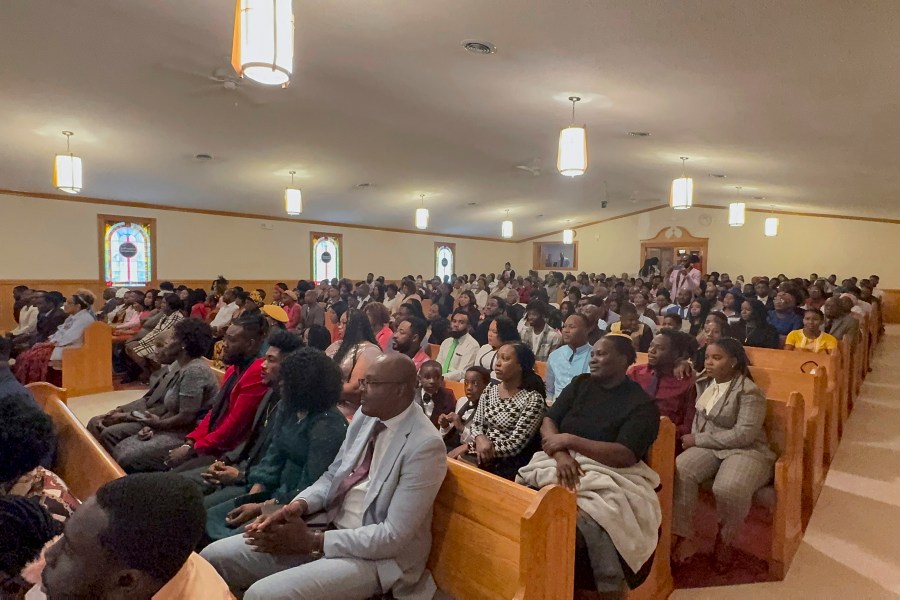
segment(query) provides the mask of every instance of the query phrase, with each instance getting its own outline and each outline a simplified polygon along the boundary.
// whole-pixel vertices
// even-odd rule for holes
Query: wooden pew
[[[433,541],[428,563],[439,588],[458,599],[501,600],[561,600],[571,598],[574,581],[575,520],[576,510],[574,494],[557,485],[536,491],[503,479],[459,461],[448,460],[448,471],[435,502],[432,527]]]
[[[853,400],[856,396],[855,388],[853,363],[854,359],[854,354],[853,347],[849,339],[846,337],[839,342],[841,361],[842,380],[845,386],[844,393],[841,399],[840,416],[840,434],[843,436],[844,425],[849,417],[850,410],[853,404]]]
[[[820,368],[815,375],[803,373],[793,373],[759,367],[750,367],[750,373],[755,383],[765,393],[767,398],[787,403],[795,391],[803,395],[805,416],[804,444],[803,511],[804,522],[807,522],[824,483],[825,472],[824,457],[824,407],[826,383],[826,368]]]
[[[465,389],[465,383],[463,382],[452,381],[445,379],[444,382],[444,386],[451,390],[457,400],[461,398],[466,396]]]
[[[428,354],[432,360],[437,360],[439,353],[440,349],[440,345],[436,344],[428,344]]]
[[[668,418],[664,417],[660,421],[659,434],[650,451],[646,460],[647,464],[660,475],[660,488],[657,493],[662,512],[662,520],[659,540],[650,574],[643,584],[636,589],[629,592],[627,596],[628,600],[650,600],[667,598],[674,589],[670,557],[671,553],[674,481],[676,428]]]
[[[125,474],[119,466],[85,428],[65,404],[66,390],[41,382],[27,385],[38,403],[53,421],[58,440],[57,458],[53,469],[66,483],[74,495],[83,501],[91,496],[104,484]]]
[[[547,370],[548,366],[546,362],[542,361],[536,361],[534,369],[537,374],[546,382]]]
[[[500,478],[462,462],[449,459],[447,475],[435,502],[433,524],[433,542],[428,564],[440,589],[458,599],[550,600],[571,598],[574,581],[574,560],[576,504],[574,494],[557,485],[535,491]],[[670,563],[675,427],[667,418],[660,423],[660,433],[648,456],[648,464],[660,474],[661,484],[659,494],[663,517],[660,540],[650,575],[643,585],[627,595],[632,600],[660,600],[667,597],[673,589]]]
[[[840,367],[842,359],[839,349],[832,354],[767,349],[763,348],[745,347],[752,366],[795,372],[804,372],[809,373],[820,367],[825,368],[827,382],[825,399],[824,454],[826,464],[830,464],[836,452],[839,441],[842,399],[846,385],[842,380],[843,373]]]
[[[84,345],[79,348],[69,348],[63,350],[62,361],[62,383],[64,388],[68,390],[68,396],[73,397],[111,391],[113,390],[112,375],[112,330],[106,323],[96,322],[89,325],[84,332]]]

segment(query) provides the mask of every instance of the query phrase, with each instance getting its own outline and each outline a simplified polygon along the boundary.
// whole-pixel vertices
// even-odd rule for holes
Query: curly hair
[[[658,331],[657,335],[663,336],[669,339],[674,357],[675,359],[688,358],[692,356],[694,351],[692,346],[696,345],[696,340],[690,335],[679,330],[671,329],[662,329]]]
[[[751,307],[751,312],[747,321],[757,326],[761,327],[766,325],[768,321],[768,313],[765,305],[757,299],[744,299],[744,303],[747,303]]]
[[[382,326],[390,322],[390,313],[386,307],[380,302],[371,302],[364,307],[364,313],[370,318],[370,322],[381,324]]]
[[[209,351],[213,344],[213,333],[210,325],[201,319],[195,318],[187,318],[180,321],[174,326],[174,336],[185,352],[192,359],[198,358]]]
[[[502,344],[503,343],[507,343],[520,341],[520,336],[515,323],[512,319],[504,315],[502,315],[494,319],[493,323],[496,324],[497,334]]]
[[[296,334],[283,329],[273,329],[268,336],[268,342],[269,346],[276,348],[283,354],[287,354],[295,351],[303,347],[302,339]]]
[[[164,296],[164,301],[169,308],[173,311],[179,311],[184,309],[183,301],[179,298],[177,294],[171,293]]]
[[[534,370],[536,360],[533,351],[526,345],[520,341],[503,344],[512,348],[516,355],[517,361],[522,371],[521,381],[522,389],[529,391],[533,391],[538,392],[541,396],[546,398],[546,389],[544,381]]]
[[[280,373],[282,392],[282,400],[288,415],[304,410],[311,414],[324,411],[335,406],[340,399],[343,383],[343,377],[337,362],[330,359],[322,352],[313,348],[302,348],[289,354],[281,360]]]
[[[62,532],[62,523],[54,519],[38,502],[35,497],[8,496],[0,496],[0,529],[5,533],[0,539],[0,571],[10,574],[17,574],[30,562],[38,557],[44,545],[54,537]]]
[[[347,322],[344,333],[344,336],[338,349],[333,358],[336,363],[340,364],[346,355],[353,347],[362,342],[367,341],[377,346],[378,345],[367,316],[361,311],[357,309],[348,309],[347,314]]]
[[[13,481],[37,467],[41,459],[49,453],[54,444],[53,426],[50,417],[37,406],[29,393],[22,391],[0,396],[0,450],[0,484]]]

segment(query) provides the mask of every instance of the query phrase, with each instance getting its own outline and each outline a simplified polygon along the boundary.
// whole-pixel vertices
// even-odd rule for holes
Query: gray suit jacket
[[[414,407],[401,422],[381,461],[370,475],[370,481],[365,501],[362,527],[356,529],[334,530],[325,532],[324,558],[350,557],[375,561],[382,589],[385,593],[390,590],[396,599],[431,600],[437,588],[426,566],[432,542],[431,529],[433,503],[446,474],[446,450],[440,434],[422,411]],[[312,485],[296,495],[307,502],[310,514],[324,510],[344,478],[358,464],[377,419],[357,411],[348,429],[344,442],[329,469]]]
[[[697,447],[715,450],[716,458],[723,459],[735,453],[746,453],[753,454],[765,461],[774,462],[776,456],[769,446],[764,426],[766,416],[767,402],[764,394],[749,377],[739,375],[732,380],[725,396],[714,406],[709,414],[702,410],[696,410],[692,430]],[[696,382],[697,398],[714,382],[709,376],[701,376]]]

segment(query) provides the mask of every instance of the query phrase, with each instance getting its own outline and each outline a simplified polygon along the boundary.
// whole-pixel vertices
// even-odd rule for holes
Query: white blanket
[[[632,570],[637,572],[656,549],[662,515],[655,489],[660,483],[658,474],[642,461],[631,467],[619,469],[609,467],[577,453],[572,454],[584,472],[576,490],[578,507],[585,511],[609,534],[619,553]],[[541,488],[558,482],[555,460],[542,451],[535,454],[529,464],[519,470],[517,482],[532,487]]]

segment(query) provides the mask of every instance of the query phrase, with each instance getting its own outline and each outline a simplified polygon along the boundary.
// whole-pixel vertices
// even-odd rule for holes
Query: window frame
[[[338,252],[338,259],[336,272],[329,280],[333,278],[341,279],[343,272],[343,238],[342,234],[338,233],[318,231],[310,231],[310,278],[317,283],[321,282],[316,276],[316,270],[315,247],[318,241],[323,237],[327,237],[333,239]]]
[[[99,272],[98,277],[103,286],[108,284],[106,269],[106,225],[121,222],[134,223],[146,226],[149,232],[150,279],[147,283],[119,284],[113,282],[109,284],[113,286],[146,287],[153,285],[158,281],[157,271],[158,261],[158,249],[156,231],[156,219],[150,217],[104,214],[97,214],[98,230],[98,258]]]
[[[451,242],[444,242],[436,241],[434,244],[434,252],[433,256],[435,271],[435,276],[439,276],[438,273],[438,252],[442,247],[446,247],[450,250],[452,258],[452,263],[450,266],[450,270],[449,276],[456,272],[456,244]],[[443,277],[440,278],[443,282]]]

